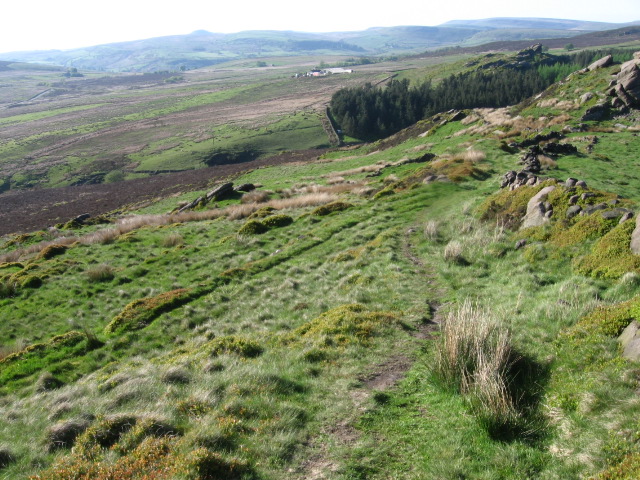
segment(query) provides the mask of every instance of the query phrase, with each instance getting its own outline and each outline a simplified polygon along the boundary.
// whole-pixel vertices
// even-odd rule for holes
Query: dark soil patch
[[[299,162],[311,162],[327,150],[303,150],[237,164],[217,165],[213,167],[155,176],[123,182],[48,189],[40,189],[17,191],[10,191],[0,194],[0,235],[35,231],[65,222],[82,214],[88,213],[92,216],[115,211],[147,201],[162,198],[175,193],[206,188],[214,183],[253,169],[271,165]]]

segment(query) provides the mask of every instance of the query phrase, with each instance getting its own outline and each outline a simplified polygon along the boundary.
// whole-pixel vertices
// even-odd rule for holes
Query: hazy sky
[[[0,52],[41,49],[63,49],[166,35],[185,34],[200,29],[223,33],[262,29],[319,32],[361,30],[376,26],[413,25],[437,25],[453,19],[477,19],[495,17],[540,17],[600,21],[621,23],[640,20],[640,0],[541,0],[529,1],[507,0],[399,0],[395,1],[331,0],[318,1],[284,0],[176,0],[169,2],[161,0],[64,0],[59,2],[50,0],[5,0],[0,11],[3,21],[0,30]]]

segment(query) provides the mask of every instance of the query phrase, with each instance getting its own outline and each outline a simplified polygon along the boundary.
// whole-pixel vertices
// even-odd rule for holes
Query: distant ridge
[[[437,26],[418,26],[375,27],[362,31],[350,32],[309,33],[290,31],[248,31],[230,34],[211,33],[205,30],[197,30],[188,34],[160,37],[67,50],[13,52],[0,54],[0,60],[46,64],[90,70],[139,72],[172,71],[205,67],[232,60],[269,57],[309,55],[375,56],[409,54],[455,46],[466,47],[494,42],[522,41],[528,43],[537,38],[553,39],[573,37],[580,34],[624,28],[640,23],[617,24],[558,19],[524,18],[492,18],[477,20],[456,20]]]
[[[509,41],[504,41],[492,42],[474,46],[447,49],[425,52],[419,56],[437,56],[464,53],[479,53],[493,51],[512,51],[526,48],[533,43],[539,43],[550,48],[563,48],[567,43],[567,37],[562,38],[541,38],[533,40]],[[631,26],[610,30],[593,32],[569,37],[575,48],[581,48],[602,46],[609,45],[631,41],[640,41],[640,25],[636,26]]]

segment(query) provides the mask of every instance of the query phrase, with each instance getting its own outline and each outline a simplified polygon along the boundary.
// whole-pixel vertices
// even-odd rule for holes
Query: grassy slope
[[[207,471],[237,472],[245,478],[578,478],[594,474],[638,447],[623,431],[637,427],[636,367],[619,359],[615,341],[603,335],[583,338],[570,329],[596,306],[630,299],[640,291],[637,273],[610,280],[577,274],[572,260],[592,251],[593,237],[562,248],[545,243],[555,232],[532,232],[525,250],[513,249],[519,235],[503,230],[498,222],[478,220],[484,201],[496,192],[500,173],[517,165],[518,155],[503,152],[498,130],[509,131],[515,141],[528,134],[507,123],[486,128],[467,121],[450,123],[381,152],[370,146],[347,152],[334,152],[317,164],[268,168],[250,172],[234,181],[262,183],[274,199],[314,194],[337,177],[368,183],[368,191],[340,194],[352,207],[324,216],[312,215],[313,206],[283,209],[294,223],[257,235],[237,235],[246,219],[219,218],[139,228],[103,243],[84,241],[49,259],[27,254],[16,264],[1,265],[6,273],[0,311],[5,355],[35,341],[44,345],[0,362],[1,387],[0,444],[16,459],[3,470],[8,478],[20,478],[56,464],[42,479],[102,467],[89,478],[106,478],[106,472],[133,479],[135,467],[192,479]],[[536,374],[526,430],[511,438],[493,438],[474,416],[464,397],[441,388],[432,375],[435,339],[421,339],[439,304],[438,321],[468,298],[475,300],[514,333],[514,344]],[[572,135],[580,155],[560,158],[550,176],[574,176],[638,203],[638,180],[630,174],[638,138],[614,124],[635,125],[634,117],[591,126],[603,130]],[[519,108],[522,117],[563,114],[567,109],[547,100],[568,100],[585,91],[605,91],[608,71],[581,77],[544,95],[543,102]],[[421,164],[390,166],[371,180],[361,168],[420,156],[426,149],[440,156],[440,170],[462,182],[421,184]],[[105,333],[104,327],[133,301],[147,298],[161,309],[144,328],[116,334]],[[66,448],[46,450],[52,426],[84,422],[93,427],[77,439],[74,455]],[[145,418],[180,434],[161,440],[164,453],[148,466],[136,464],[142,457],[152,462],[143,438],[161,437],[166,428],[144,429]],[[40,277],[43,286],[6,291],[8,275]],[[124,415],[133,429],[121,434],[103,416]],[[174,197],[144,210],[147,215],[171,210],[180,199]],[[80,343],[50,343],[50,338],[77,329]],[[398,385],[375,381],[393,373],[412,366]],[[163,291],[187,300],[162,311]],[[445,252],[454,240],[461,246],[458,261],[447,260]],[[601,139],[591,153],[580,138],[592,133]],[[478,163],[463,162],[468,148],[484,153]],[[109,432],[113,438],[102,448],[91,431]],[[24,243],[4,246],[6,252],[39,241],[41,237],[16,239]],[[585,105],[575,108],[560,125],[576,123]],[[86,227],[75,234],[88,236],[96,227]],[[47,375],[58,379],[63,385],[46,384]]]

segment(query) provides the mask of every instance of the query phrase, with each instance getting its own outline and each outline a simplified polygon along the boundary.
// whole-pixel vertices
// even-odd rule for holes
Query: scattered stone
[[[581,195],[581,198],[583,201],[589,198],[595,197],[595,194],[591,192],[586,192]]]
[[[527,239],[521,239],[517,241],[515,245],[515,249],[518,250],[524,247],[527,243]]]
[[[620,224],[621,224],[633,218],[634,214],[633,212],[627,212],[620,218],[619,223]]]
[[[509,187],[511,191],[512,190],[521,186],[526,185],[533,186],[539,183],[539,178],[535,175],[529,172],[523,170],[519,172],[509,171],[503,175],[501,182],[501,188]]]
[[[577,203],[580,198],[578,195],[574,195],[569,198],[569,203],[570,205],[574,205],[577,204]]]
[[[584,180],[580,180],[576,182],[576,186],[584,189],[588,188],[586,182]]]
[[[566,216],[568,218],[572,218],[579,214],[582,210],[582,207],[578,205],[573,205],[567,209]]]
[[[558,143],[552,142],[548,143],[542,147],[542,153],[549,156],[565,155],[570,154],[574,154],[578,152],[578,148],[573,145],[568,143]]]
[[[531,146],[536,146],[543,142],[548,142],[552,140],[560,140],[566,137],[559,132],[553,131],[546,134],[538,134],[531,138],[520,142],[513,142],[509,144],[509,147],[516,148],[525,148]]]
[[[594,98],[594,94],[590,92],[587,92],[580,97],[580,101],[582,105],[583,104]]]
[[[627,359],[633,361],[640,361],[640,324],[635,320],[628,325],[619,337],[618,340],[622,346],[623,352],[622,356]]]
[[[597,121],[603,119],[609,112],[609,106],[603,103],[599,103],[587,109],[581,119],[583,121]]]
[[[535,174],[540,172],[541,168],[541,164],[538,156],[542,153],[540,147],[535,145],[530,147],[529,151],[524,154],[520,161],[524,166],[524,170]]]
[[[75,222],[79,224],[83,224],[85,220],[89,219],[91,216],[90,214],[86,213],[78,216],[73,219],[72,222]]]
[[[606,210],[608,207],[606,203],[600,203],[598,204],[585,207],[584,212],[588,215],[589,215],[597,211],[604,210]]]
[[[605,211],[601,213],[602,217],[607,220],[611,220],[620,218],[624,215],[628,213],[630,213],[625,209],[620,208],[616,208],[614,209]]]
[[[256,189],[255,185],[251,183],[246,183],[238,186],[233,189],[237,192],[248,192],[252,191]]]
[[[578,180],[574,178],[570,177],[565,181],[565,187],[570,188],[575,186]]]
[[[435,175],[430,175],[424,178],[423,183],[427,184],[430,183],[434,182],[437,178],[437,176]]]

